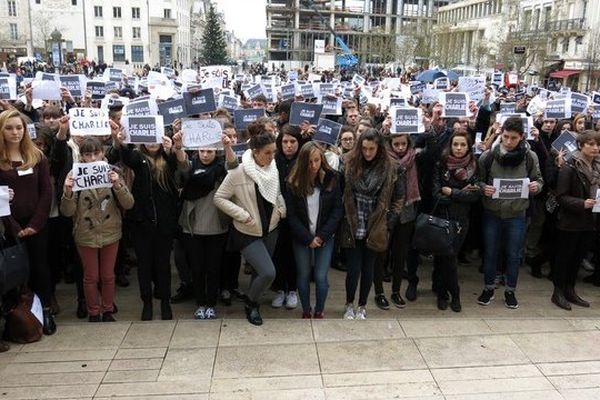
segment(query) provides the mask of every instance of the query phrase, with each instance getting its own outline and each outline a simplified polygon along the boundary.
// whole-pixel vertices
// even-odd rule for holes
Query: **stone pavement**
[[[463,313],[437,311],[430,289],[429,268],[423,270],[419,299],[402,310],[380,311],[371,303],[367,321],[341,321],[344,298],[343,273],[331,270],[330,279],[332,286],[324,320],[300,320],[300,310],[270,309],[271,293],[265,296],[263,310],[265,324],[261,327],[250,326],[243,318],[241,303],[217,308],[221,319],[213,321],[196,321],[191,319],[194,308],[193,302],[174,306],[176,321],[137,322],[141,310],[135,285],[118,291],[119,322],[108,324],[91,324],[74,318],[73,285],[59,285],[59,301],[63,306],[57,334],[30,345],[13,345],[10,352],[0,354],[0,399],[233,399],[382,399],[399,398],[427,400],[487,399],[534,400],[571,399],[575,400],[600,399],[600,289],[581,284],[581,296],[592,301],[592,308],[563,311],[550,304],[551,283],[546,280],[535,280],[523,271],[518,294],[520,310],[507,310],[501,302],[502,292],[497,292],[497,300],[487,308],[476,305],[475,300],[481,288],[481,276],[474,267],[461,267]]]

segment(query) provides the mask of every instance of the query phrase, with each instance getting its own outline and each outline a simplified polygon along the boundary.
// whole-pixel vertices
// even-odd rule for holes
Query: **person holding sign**
[[[73,217],[73,235],[83,267],[83,281],[85,297],[90,322],[114,322],[113,309],[115,290],[115,277],[114,270],[120,240],[122,233],[122,209],[127,210],[133,208],[134,200],[126,185],[121,180],[118,173],[112,170],[107,174],[113,188],[102,188],[86,189],[74,192],[74,178],[71,172],[65,180],[64,188],[60,206],[61,213],[67,217]],[[82,163],[92,163],[103,160],[104,154],[102,145],[98,139],[93,137],[85,137],[79,148]],[[99,283],[101,288],[99,293],[98,288]]]
[[[276,151],[275,136],[268,131],[265,125],[257,125],[250,134],[249,149],[243,154],[241,166],[230,171],[215,194],[214,199],[215,205],[226,214],[233,218],[233,227],[230,232],[227,247],[228,251],[240,251],[242,255],[253,267],[254,275],[247,293],[247,300],[245,308],[247,320],[254,325],[262,325],[263,321],[259,311],[258,299],[269,288],[275,277],[275,267],[271,258],[277,239],[280,220],[286,216],[286,207],[281,193],[277,168],[274,157]]]
[[[455,254],[451,256],[434,256],[434,268],[439,271],[440,276],[439,285],[437,289],[437,305],[439,310],[446,310],[448,306],[449,294],[451,298],[450,307],[454,312],[461,312],[460,291],[458,282],[457,257],[468,232],[471,205],[480,199],[480,190],[476,183],[476,170],[477,164],[472,152],[472,144],[468,132],[457,132],[451,137],[449,145],[442,154],[442,159],[436,165],[434,171],[433,194],[438,206],[434,213],[436,216],[459,222],[461,229],[454,243]]]
[[[173,152],[173,141],[165,135],[162,144],[147,144],[138,146],[124,144],[125,134],[121,130],[119,133],[113,132],[116,145],[119,149],[121,161],[134,172],[135,177],[132,188],[132,193],[135,200],[134,206],[128,214],[132,221],[131,232],[138,261],[138,279],[143,307],[141,319],[145,321],[153,319],[153,282],[161,301],[161,320],[172,320],[172,311],[170,303],[171,281],[170,256],[174,237],[177,230],[177,216],[178,186],[175,174],[185,168],[186,153],[181,149],[181,143],[177,143]]]
[[[288,222],[293,239],[292,244],[294,257],[296,261],[298,290],[303,310],[302,319],[322,319],[329,286],[327,276],[334,248],[334,236],[343,213],[341,186],[337,174],[327,163],[324,152],[316,142],[307,142],[299,152],[298,158],[289,175],[285,192],[286,204],[288,208]],[[316,289],[316,305],[312,315],[310,296],[310,277],[313,264]]]
[[[345,187],[343,196],[345,213],[340,232],[340,245],[346,252],[347,267],[346,284],[346,301],[343,319],[366,320],[366,306],[370,290],[373,283],[374,267],[378,254],[388,250],[388,235],[386,215],[390,205],[395,177],[395,172],[386,150],[384,139],[375,129],[370,129],[361,134],[355,148],[347,155],[344,173]],[[355,293],[360,280],[358,308],[354,308]]]
[[[588,251],[593,249],[598,229],[598,215],[594,210],[600,186],[600,133],[592,131],[585,131],[576,137],[578,149],[559,171],[556,194],[559,205],[558,220],[559,239],[555,266],[553,272],[554,291],[551,300],[556,306],[571,311],[571,304],[589,308],[589,302],[585,301],[576,293],[575,288],[579,267]]]
[[[51,305],[52,291],[51,275],[48,263],[47,254],[48,235],[47,224],[52,198],[52,190],[50,178],[48,161],[41,151],[35,147],[26,129],[27,122],[22,114],[15,110],[0,112],[0,133],[2,137],[0,141],[0,185],[7,186],[14,191],[14,196],[11,206],[11,215],[5,219],[6,231],[12,233],[26,244],[30,271],[29,286],[40,298],[43,309],[43,331],[47,336],[56,333],[56,324],[50,310]]]
[[[478,299],[479,305],[488,306],[494,298],[495,281],[500,249],[504,244],[506,263],[506,289],[504,294],[506,307],[513,309],[519,308],[515,294],[524,241],[527,228],[526,223],[526,211],[530,203],[528,198],[520,198],[525,190],[534,195],[543,189],[543,180],[536,154],[530,150],[520,118],[509,118],[503,123],[500,143],[482,154],[479,160],[479,184],[483,194],[483,228],[484,250],[483,264],[485,288]],[[493,185],[493,181],[510,181],[509,193],[503,193],[498,187]],[[515,182],[521,184],[518,188],[518,193],[514,190]]]

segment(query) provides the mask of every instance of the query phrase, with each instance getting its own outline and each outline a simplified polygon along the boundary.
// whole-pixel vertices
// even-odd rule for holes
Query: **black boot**
[[[572,309],[571,306],[565,297],[564,294],[563,290],[555,286],[554,291],[551,298],[552,303],[561,308],[569,311]]]
[[[85,300],[86,299],[80,299],[77,306],[76,315],[78,319],[83,319],[87,317],[88,315],[87,306]]]
[[[437,295],[437,306],[439,310],[447,310],[448,306],[448,298],[446,294],[442,293]]]
[[[56,325],[54,319],[49,308],[45,308],[44,310],[43,308],[43,333],[46,335],[53,335],[56,331]]]
[[[574,286],[569,286],[565,287],[564,296],[567,301],[573,304],[577,305],[581,307],[590,307],[590,303],[586,301],[579,297],[575,290]]]
[[[176,304],[180,303],[192,298],[193,296],[193,288],[191,284],[181,283],[181,284],[177,290],[175,295],[171,297],[171,303]]]
[[[407,288],[405,294],[406,299],[412,302],[416,301],[417,295],[417,289],[418,281],[409,281],[408,287]]]
[[[457,312],[461,312],[462,308],[460,298],[459,291],[455,292],[457,293],[452,294],[451,299],[450,307],[452,311]]]
[[[259,307],[258,303],[249,301],[246,305],[245,307],[246,315],[247,319],[251,324],[259,326],[262,325],[263,321],[261,316],[259,312]]]
[[[161,300],[161,319],[164,320],[172,320],[173,318],[172,310],[171,307],[170,302],[167,298],[167,300]]]
[[[142,321],[149,321],[153,319],[153,306],[152,301],[144,301],[142,313],[141,318]]]

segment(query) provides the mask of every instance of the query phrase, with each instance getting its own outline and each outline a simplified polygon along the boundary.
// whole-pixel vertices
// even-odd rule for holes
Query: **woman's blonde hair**
[[[33,142],[28,132],[27,127],[28,119],[17,110],[0,112],[0,135],[3,137],[0,141],[0,169],[5,171],[12,169],[12,164],[7,146],[4,137],[4,128],[9,119],[14,118],[19,118],[23,125],[24,134],[19,146],[19,151],[23,160],[22,165],[17,168],[20,170],[26,170],[32,168],[42,160],[43,156],[42,151],[37,148]]]

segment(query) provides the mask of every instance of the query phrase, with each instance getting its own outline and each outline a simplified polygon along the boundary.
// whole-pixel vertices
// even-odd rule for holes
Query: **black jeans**
[[[51,272],[47,261],[48,253],[48,231],[46,226],[36,234],[26,237],[22,240],[25,244],[28,254],[30,270],[29,273],[29,286],[39,297],[44,308],[50,307],[52,292],[52,283]]]
[[[452,297],[456,297],[459,295],[458,272],[458,264],[457,257],[462,246],[467,236],[469,229],[469,222],[464,220],[460,222],[462,229],[455,242],[455,255],[451,256],[434,256],[434,277],[438,296],[447,297],[448,292]]]
[[[220,286],[221,290],[229,290],[227,291],[237,290],[239,286],[238,280],[241,264],[241,256],[240,252],[233,252],[225,251],[223,257],[222,268],[220,276]]]
[[[586,254],[592,247],[594,243],[596,233],[587,231],[581,232],[576,232],[559,230],[559,245],[557,249],[556,261],[553,272],[553,281],[555,286],[562,289],[569,287],[575,286],[579,268]]]
[[[366,248],[366,240],[355,240],[355,248],[345,248],[347,263],[347,272],[345,284],[346,288],[346,303],[354,303],[356,290],[360,279],[359,301],[358,306],[366,306],[368,297],[373,281],[375,263],[378,253]]]
[[[227,236],[226,234],[216,235],[195,235],[184,233],[182,235],[182,243],[189,261],[193,276],[193,284],[197,305],[201,306],[216,307],[219,284],[219,273]]]
[[[171,275],[170,256],[172,248],[173,236],[161,233],[155,225],[149,224],[132,223],[132,229],[133,241],[138,262],[138,279],[141,299],[145,302],[151,302],[153,297],[152,282],[156,286],[158,294],[161,300],[168,301],[171,296]]]
[[[292,235],[287,223],[281,223],[279,229],[279,234],[273,257],[273,262],[276,269],[276,275],[272,286],[273,290],[294,291],[297,289],[296,278],[297,280],[296,265],[292,245]]]

